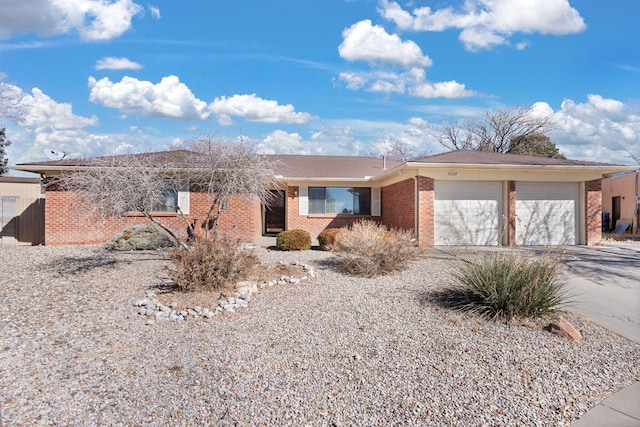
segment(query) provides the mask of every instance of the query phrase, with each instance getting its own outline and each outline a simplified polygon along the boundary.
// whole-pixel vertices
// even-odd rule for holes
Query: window
[[[308,192],[309,210],[309,214],[338,214],[367,215],[371,215],[371,189],[362,187],[309,187]]]
[[[153,212],[177,212],[178,208],[178,192],[173,185],[166,185],[163,189],[162,193],[157,204],[153,208]]]

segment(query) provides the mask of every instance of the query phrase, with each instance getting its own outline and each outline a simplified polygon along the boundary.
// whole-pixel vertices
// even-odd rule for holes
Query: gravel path
[[[405,272],[379,279],[364,279],[341,275],[330,266],[331,254],[315,251],[288,253],[258,249],[261,259],[272,262],[300,260],[316,267],[316,280],[264,289],[254,296],[248,308],[197,321],[163,322],[148,326],[132,304],[161,280],[165,261],[162,252],[109,253],[96,246],[79,247],[0,247],[0,320],[2,324],[0,363],[0,401],[4,427],[51,425],[68,426],[297,425],[367,425],[448,426],[569,425],[605,397],[640,378],[640,346],[574,316],[566,316],[581,330],[585,341],[576,345],[545,332],[537,322],[517,326],[488,322],[450,311],[424,299],[424,294],[451,282],[447,273],[454,261],[428,258],[416,261]]]

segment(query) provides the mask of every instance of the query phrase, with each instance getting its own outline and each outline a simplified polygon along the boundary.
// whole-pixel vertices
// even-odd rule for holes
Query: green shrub
[[[550,253],[528,258],[519,254],[494,251],[486,256],[481,256],[470,262],[463,263],[460,269],[454,275],[458,282],[458,286],[445,290],[442,295],[451,306],[495,320],[501,319],[508,320],[525,317],[539,317],[559,311],[567,298],[564,282],[559,279],[559,260]]]
[[[240,247],[240,242],[217,238],[202,242],[194,246],[189,250],[175,249],[170,252],[170,257],[173,267],[169,272],[176,285],[184,291],[205,290],[217,291],[233,285],[239,279],[243,278],[253,266],[259,263],[257,256],[253,253]]]
[[[155,250],[161,248],[172,247],[176,244],[164,231],[152,224],[146,224],[142,225],[136,225],[128,227],[113,237],[105,246],[108,250],[128,251],[133,250]]]
[[[362,220],[355,223],[349,228],[343,229],[337,234],[334,244],[330,246],[336,257],[336,264],[341,271],[366,277],[372,277],[390,273],[404,268],[409,261],[416,258],[419,252],[412,241],[410,232],[401,230],[387,230],[384,226],[373,221]]]
[[[291,230],[287,230],[279,233],[276,238],[276,245],[280,250],[287,251],[308,250],[311,246],[311,238],[309,232],[299,229],[295,229]]]
[[[319,244],[319,248],[322,250],[328,250],[335,243],[336,235],[342,230],[339,228],[327,228],[320,233],[317,237]]]

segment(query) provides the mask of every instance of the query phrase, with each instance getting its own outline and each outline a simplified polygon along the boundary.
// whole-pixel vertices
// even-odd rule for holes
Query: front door
[[[621,196],[615,196],[617,197],[612,197],[612,210],[611,225],[611,229],[615,229],[616,224],[617,220],[619,220],[621,216]]]
[[[263,231],[265,235],[270,234],[277,234],[285,229],[285,190],[271,190],[273,197],[264,207],[264,229]]]

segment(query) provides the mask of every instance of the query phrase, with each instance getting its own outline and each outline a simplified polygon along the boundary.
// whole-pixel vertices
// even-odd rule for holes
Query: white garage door
[[[516,185],[516,234],[517,244],[528,245],[575,245],[578,233],[579,195],[579,187],[577,183],[518,183]]]
[[[435,182],[434,227],[434,240],[436,245],[498,245],[501,239],[502,209],[502,184],[498,182]]]

